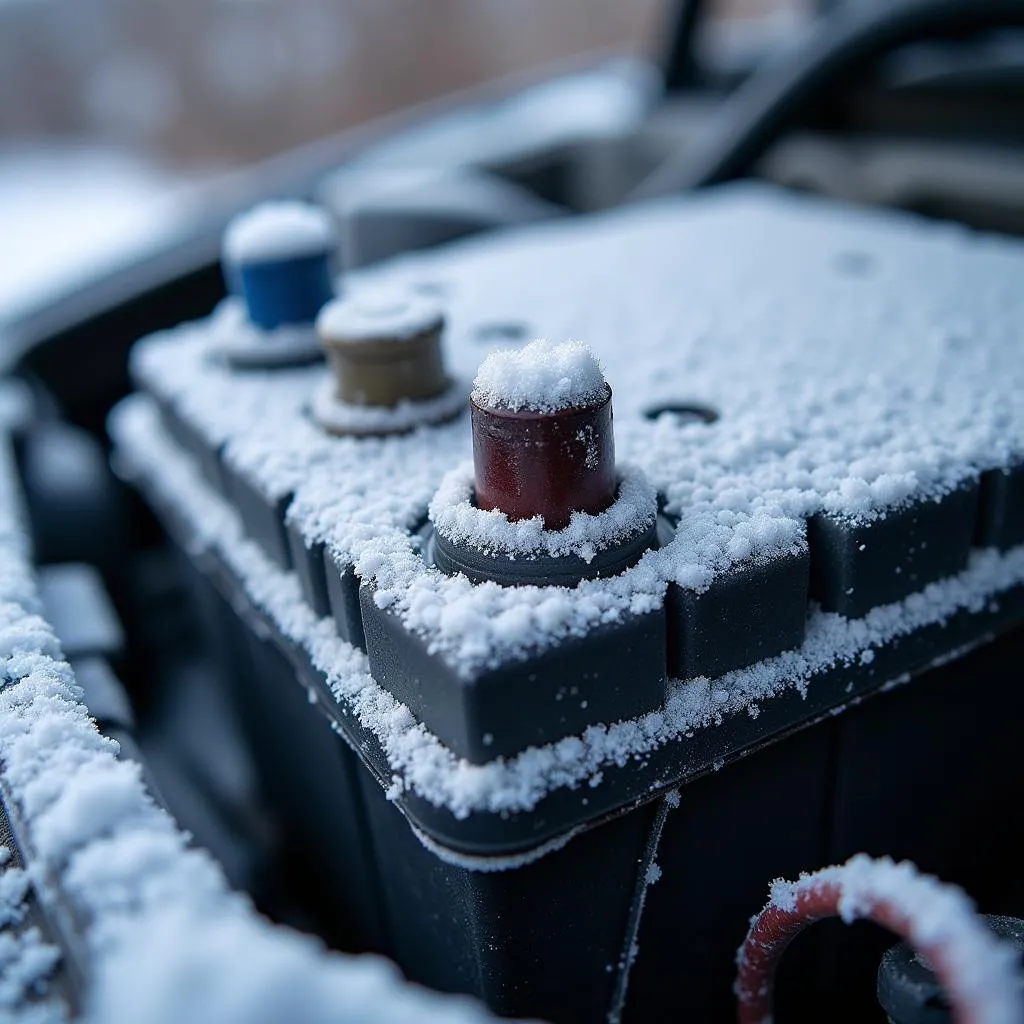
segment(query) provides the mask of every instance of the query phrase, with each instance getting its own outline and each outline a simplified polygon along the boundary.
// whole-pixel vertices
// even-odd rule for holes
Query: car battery
[[[1005,810],[1024,794],[1015,758],[1024,580],[1022,473],[1024,367],[1016,356],[1021,245],[889,213],[865,212],[749,185],[444,246],[347,275],[316,317],[328,363],[312,362],[308,320],[268,327],[248,313],[248,293],[229,298],[212,318],[140,343],[131,360],[137,390],[109,422],[119,470],[139,487],[181,547],[232,607],[222,626],[251,649],[250,669],[225,664],[277,805],[334,874],[337,901],[364,947],[385,951],[417,982],[480,996],[499,1013],[565,1020],[723,1019],[730,1012],[733,957],[769,879],[866,851],[912,858],[1005,913],[1022,914],[1024,897],[1007,853]],[[799,1011],[815,977],[825,989],[847,970],[870,978],[878,951],[831,932],[827,941],[794,952],[802,983],[780,986],[780,1005]],[[274,238],[285,276],[325,238],[309,218],[263,219],[255,251]],[[253,256],[235,235],[234,261]]]

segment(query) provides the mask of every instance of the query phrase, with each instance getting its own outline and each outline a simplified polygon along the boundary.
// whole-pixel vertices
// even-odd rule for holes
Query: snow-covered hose
[[[771,1021],[775,970],[791,940],[804,928],[818,920],[838,916],[848,923],[863,918],[883,925],[911,944],[933,969],[949,1001],[956,1024],[1020,1024],[1024,1019],[1016,952],[992,934],[963,890],[921,873],[909,862],[894,863],[889,857],[875,860],[861,853],[843,865],[825,868],[812,874],[803,874],[798,882],[774,881],[767,906],[755,917],[737,957],[738,973],[736,984],[739,1024],[767,1024]]]

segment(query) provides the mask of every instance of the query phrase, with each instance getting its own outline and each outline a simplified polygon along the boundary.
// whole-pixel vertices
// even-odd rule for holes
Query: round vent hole
[[[838,253],[835,259],[835,268],[842,274],[849,277],[863,278],[871,276],[875,272],[876,265],[874,257],[869,253],[861,251],[850,250]]]
[[[644,414],[647,419],[655,421],[664,416],[670,418],[679,425],[694,423],[712,424],[719,419],[719,413],[711,407],[694,403],[659,403],[646,409]]]
[[[474,333],[475,340],[482,344],[514,344],[526,341],[530,335],[530,329],[525,323],[510,321],[506,322],[496,322],[483,324],[477,327]]]

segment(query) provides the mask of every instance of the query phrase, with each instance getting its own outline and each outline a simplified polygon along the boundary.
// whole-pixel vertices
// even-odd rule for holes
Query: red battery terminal
[[[602,513],[614,502],[617,489],[612,422],[612,394],[595,357],[585,345],[575,342],[557,344],[537,340],[521,349],[494,353],[481,365],[471,398],[476,503],[482,510],[498,509],[513,521],[542,516],[547,530],[560,530],[568,526],[573,512]]]

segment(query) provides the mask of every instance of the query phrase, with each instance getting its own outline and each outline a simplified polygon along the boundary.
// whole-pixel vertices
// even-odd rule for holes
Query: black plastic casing
[[[807,615],[810,555],[806,547],[800,551],[747,561],[716,577],[705,592],[697,593],[670,583],[668,595],[670,675],[687,680],[701,676],[713,678],[801,646],[805,637]]]
[[[291,549],[285,527],[285,516],[293,495],[270,496],[261,491],[240,471],[234,467],[225,459],[222,464],[222,471],[228,497],[240,515],[246,532],[279,568],[286,571],[292,568]]]
[[[642,615],[625,614],[619,622],[600,625],[583,637],[570,637],[521,659],[506,659],[494,667],[481,669],[463,677],[439,654],[431,653],[425,640],[408,630],[394,612],[376,606],[372,587],[362,587],[359,595],[372,676],[406,706],[456,754],[478,764],[579,733],[595,722],[611,723],[643,714],[662,706],[666,684],[666,622],[663,608]]]
[[[321,541],[307,543],[300,529],[293,523],[286,523],[286,531],[291,563],[297,575],[303,597],[316,614],[321,617],[331,615],[324,561],[325,544]]]
[[[970,481],[940,498],[911,501],[872,520],[855,520],[819,512],[808,521],[808,534],[811,547],[811,595],[827,611],[833,611],[850,618],[862,617],[875,607],[896,602],[938,580],[957,574],[966,568],[976,526],[978,503],[978,481]]]
[[[980,547],[993,547],[1005,551],[1024,543],[1024,465],[1019,464],[1011,468],[991,470],[982,475],[980,485],[978,527],[974,542]]]
[[[337,562],[326,545],[323,552],[323,564],[329,608],[334,619],[339,636],[361,650],[367,650],[367,645],[361,610],[360,585],[351,564]]]

